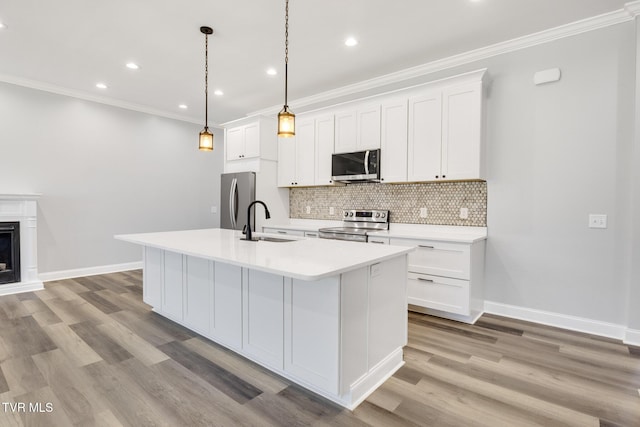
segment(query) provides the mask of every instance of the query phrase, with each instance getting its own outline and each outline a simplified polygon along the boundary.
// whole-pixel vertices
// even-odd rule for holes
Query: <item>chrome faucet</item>
[[[270,213],[265,203],[259,200],[255,200],[248,205],[247,212],[246,238],[242,239],[242,240],[246,240],[250,241],[254,240],[252,237],[252,231],[250,223],[250,219],[251,207],[256,204],[260,204],[264,207],[265,211],[265,215],[266,219],[270,219]]]

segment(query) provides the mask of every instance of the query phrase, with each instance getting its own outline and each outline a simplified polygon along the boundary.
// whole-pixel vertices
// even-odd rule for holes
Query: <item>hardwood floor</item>
[[[409,343],[405,350],[405,365],[353,412],[342,409],[251,362],[155,314],[142,302],[141,272],[135,271],[46,283],[43,291],[0,297],[0,426],[386,426],[640,426],[640,349],[626,346],[618,341],[485,314],[474,326],[409,312]]]

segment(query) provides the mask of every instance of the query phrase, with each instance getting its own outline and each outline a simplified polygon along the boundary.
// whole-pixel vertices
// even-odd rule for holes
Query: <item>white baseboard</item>
[[[39,281],[23,282],[9,284],[5,284],[0,287],[0,296],[20,293],[27,292],[37,291],[43,289],[43,285],[42,281],[37,280]]]
[[[640,330],[628,329],[627,328],[624,338],[623,342],[626,344],[636,346],[640,346]]]
[[[61,280],[80,277],[112,273],[138,269],[142,269],[143,265],[142,261],[138,262],[134,262],[101,266],[90,267],[70,270],[66,270],[42,273],[39,274],[39,279],[44,282],[49,281]]]
[[[582,332],[622,340],[624,337],[626,343],[625,333],[630,334],[626,326],[557,313],[510,305],[489,301],[485,301],[485,312],[498,315],[542,324],[579,332]],[[636,341],[640,342],[640,331],[636,331],[639,335],[635,336]]]

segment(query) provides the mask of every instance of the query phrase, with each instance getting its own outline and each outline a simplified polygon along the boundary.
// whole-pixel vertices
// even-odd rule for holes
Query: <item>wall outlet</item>
[[[460,207],[459,218],[462,219],[468,219],[468,208],[464,207],[462,207],[461,209]]]
[[[217,206],[211,206],[210,211],[213,214],[217,214],[218,209]]]
[[[376,264],[371,265],[370,270],[370,275],[372,278],[375,277],[379,276],[381,273],[381,267],[380,263],[376,263]]]
[[[421,207],[419,213],[420,218],[427,218],[427,208],[425,207]]]
[[[329,207],[329,213],[330,215],[334,215],[335,213],[335,208],[333,207]]]
[[[607,227],[607,215],[605,214],[590,214],[589,217],[589,228],[601,228],[606,229]]]
[[[306,206],[306,214],[310,214],[311,212],[311,208],[310,206]]]

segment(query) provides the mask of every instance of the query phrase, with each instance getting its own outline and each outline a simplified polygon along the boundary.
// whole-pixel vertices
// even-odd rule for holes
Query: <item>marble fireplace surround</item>
[[[0,295],[5,295],[38,290],[43,289],[43,282],[38,278],[37,257],[37,201],[42,194],[12,194],[0,193],[0,222],[20,222],[20,246],[21,282],[0,285]]]

